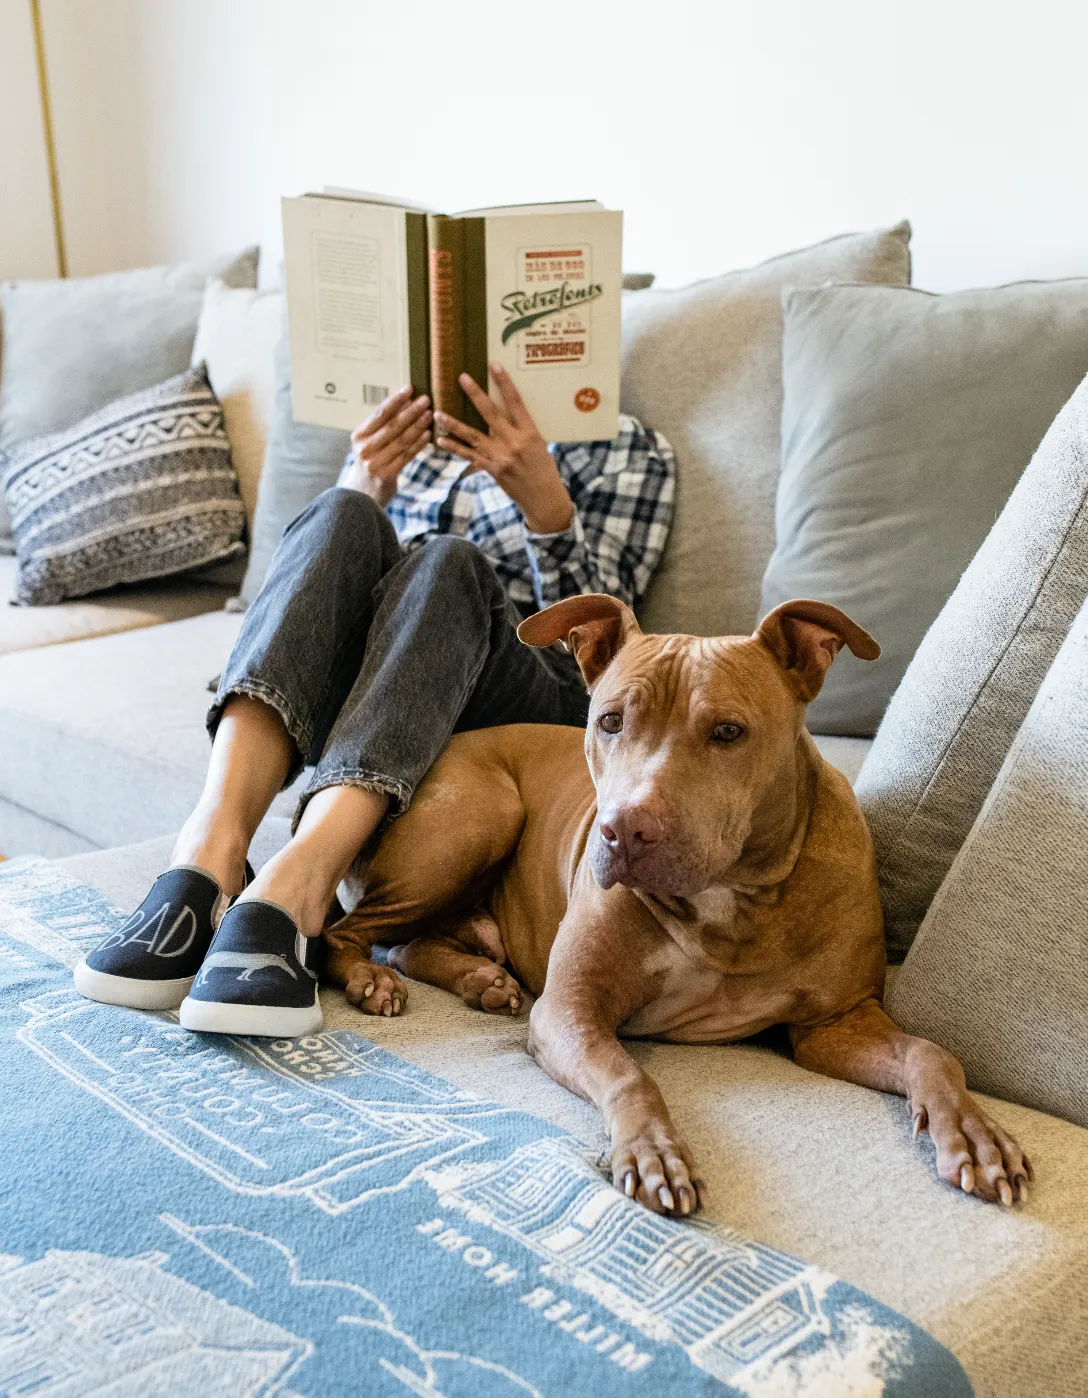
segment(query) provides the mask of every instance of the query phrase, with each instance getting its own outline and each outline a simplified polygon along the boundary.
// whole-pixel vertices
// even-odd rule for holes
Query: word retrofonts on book
[[[292,408],[296,420],[351,430],[388,394],[406,383],[431,397],[435,408],[478,427],[484,425],[457,383],[466,370],[499,401],[487,367],[497,361],[508,371],[543,436],[550,441],[610,439],[618,430],[623,215],[592,201],[500,207],[446,215],[383,196],[327,187],[323,192],[283,200],[285,264],[292,367]]]

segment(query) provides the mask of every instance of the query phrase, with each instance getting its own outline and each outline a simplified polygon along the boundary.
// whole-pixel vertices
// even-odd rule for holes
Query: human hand
[[[571,523],[575,509],[555,462],[507,371],[494,363],[489,367],[504,403],[500,409],[466,372],[459,377],[459,384],[490,428],[486,434],[440,411],[434,415],[438,436],[435,443],[442,449],[469,461],[474,468],[488,472],[521,509],[529,532],[544,534],[563,532]]]
[[[429,399],[425,394],[413,399],[410,385],[387,397],[367,420],[354,429],[351,439],[351,466],[342,483],[345,487],[362,491],[384,507],[396,492],[398,474],[428,442],[432,417]]]

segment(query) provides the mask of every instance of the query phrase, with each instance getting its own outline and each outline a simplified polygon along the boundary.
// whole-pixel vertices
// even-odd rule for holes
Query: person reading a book
[[[287,528],[260,593],[249,608],[207,718],[213,748],[203,794],[176,841],[171,864],[128,923],[76,967],[76,988],[93,999],[145,1008],[182,1008],[182,1025],[201,1030],[291,1036],[321,1027],[315,979],[306,965],[306,940],[320,933],[339,885],[382,822],[399,816],[452,733],[509,723],[585,724],[589,702],[577,665],[566,651],[528,649],[515,636],[520,619],[569,595],[607,591],[633,606],[643,595],[666,542],[673,513],[675,462],[662,436],[623,415],[615,440],[547,445],[508,375],[497,364],[491,368],[501,407],[465,374],[460,383],[489,429],[485,432],[431,410],[429,400],[404,387],[355,430],[339,485],[318,496]],[[247,883],[249,844],[276,794],[306,765],[314,769],[298,804],[291,840]]]

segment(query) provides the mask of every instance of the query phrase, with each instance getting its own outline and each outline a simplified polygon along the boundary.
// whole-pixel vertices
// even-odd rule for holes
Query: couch
[[[1039,1183],[1026,1210],[1006,1211],[963,1197],[937,1182],[928,1141],[913,1143],[903,1101],[814,1075],[795,1066],[778,1045],[743,1045],[726,1049],[638,1045],[635,1054],[660,1084],[710,1181],[709,1217],[829,1269],[917,1322],[958,1357],[980,1395],[1072,1395],[1088,1367],[1084,1298],[1088,1293],[1088,1130],[1026,1108],[992,1101],[988,1109],[1016,1132],[1035,1163]],[[242,618],[217,610],[14,652],[0,658],[2,842],[5,853],[46,853],[67,873],[125,908],[137,903],[168,857],[172,835],[200,790],[208,747],[203,725],[207,687],[228,654]],[[527,1020],[501,1021],[467,1010],[451,996],[422,985],[413,988],[410,1010],[401,1020],[363,1020],[337,990],[321,994],[328,1027],[354,1029],[391,1051],[456,1083],[565,1126],[600,1150],[605,1144],[595,1111],[550,1081],[524,1053]],[[254,845],[259,864],[288,838],[293,795],[279,796]],[[860,768],[868,740],[816,736],[822,752],[852,779]]]
[[[792,1063],[779,1040],[768,1038],[723,1049],[634,1044],[635,1057],[656,1077],[709,1182],[708,1217],[826,1268],[917,1322],[956,1355],[979,1395],[1083,1395],[1088,1381],[1088,1131],[1042,1112],[986,1098],[987,1109],[1016,1133],[1034,1162],[1038,1180],[1028,1207],[1007,1211],[961,1195],[936,1180],[928,1137],[913,1143],[903,1100],[810,1074]],[[137,903],[168,858],[172,837],[200,791],[208,747],[203,725],[210,679],[221,670],[242,620],[224,609],[225,588],[191,582],[140,589],[98,600],[0,615],[0,853],[44,855],[124,909]],[[400,1020],[362,1019],[337,990],[322,991],[326,1026],[353,1029],[390,1051],[463,1087],[545,1117],[600,1150],[606,1145],[596,1112],[548,1079],[525,1053],[527,1017],[502,1021],[469,1010],[453,997],[421,984]],[[774,536],[763,519],[747,536],[731,583],[740,595],[756,598]],[[294,796],[279,796],[254,842],[253,861],[259,865],[287,839]],[[815,734],[820,751],[852,780],[858,775],[870,740]]]

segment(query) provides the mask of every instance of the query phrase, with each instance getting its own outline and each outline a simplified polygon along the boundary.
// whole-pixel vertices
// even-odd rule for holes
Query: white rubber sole
[[[101,1003],[146,1010],[164,1010],[177,1009],[187,995],[196,976],[167,980],[157,980],[120,977],[97,971],[89,967],[84,957],[73,970],[74,988],[85,998]]]
[[[194,1032],[285,1038],[293,1038],[321,1030],[323,1023],[323,1016],[319,1002],[309,1007],[285,1007],[235,1004],[197,1000],[187,997],[181,1002],[179,1018],[182,1028]]]

